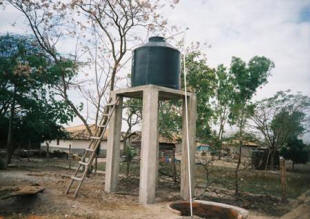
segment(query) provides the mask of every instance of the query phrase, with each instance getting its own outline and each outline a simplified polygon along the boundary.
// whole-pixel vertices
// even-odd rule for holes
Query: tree
[[[208,67],[205,59],[200,52],[195,51],[190,53],[186,55],[186,64],[188,89],[196,93],[197,99],[197,137],[201,140],[206,140],[210,138],[211,132],[211,120],[213,113],[211,105],[211,100],[214,96],[215,89],[217,86],[217,82],[216,78],[215,69]]]
[[[126,149],[127,145],[130,145],[130,142],[128,142],[132,135],[136,134],[137,133],[133,132],[133,128],[141,122],[142,116],[142,101],[139,99],[128,99],[128,100],[124,102],[124,108],[126,109],[125,113],[126,115],[124,116],[123,121],[125,121],[127,126],[127,129],[122,135],[123,140],[124,144],[124,150],[126,153]]]
[[[130,145],[127,145],[125,149],[124,147],[125,160],[126,164],[126,176],[128,177],[130,172],[130,168],[132,161],[137,154],[137,153],[135,149],[135,148]]]
[[[197,97],[197,136],[200,140],[205,141],[209,140],[211,133],[211,118],[213,114],[211,106],[211,100],[214,96],[214,90],[217,85],[215,71],[214,69],[208,67],[205,57],[198,50],[194,50],[189,52],[186,56],[187,83],[188,90],[195,93]],[[182,125],[182,105],[181,101],[171,100],[173,101],[161,101],[159,108],[159,127],[160,133],[166,137],[170,138],[175,137],[176,133],[180,132]],[[181,79],[181,87],[184,88],[184,81],[185,80]],[[184,78],[183,74],[181,74],[181,78]]]
[[[77,65],[83,63],[84,69],[79,68],[81,73],[84,70],[86,74],[90,76],[90,80],[77,76],[69,81],[63,78],[61,86],[59,86],[59,94],[69,105],[85,126],[89,134],[92,135],[88,120],[90,119],[98,125],[103,112],[102,108],[109,99],[110,91],[114,90],[117,81],[122,79],[121,70],[127,64],[130,59],[128,52],[131,48],[144,40],[141,36],[145,33],[158,31],[163,32],[167,26],[167,21],[157,12],[165,5],[171,3],[172,7],[179,1],[166,2],[157,0],[151,1],[146,1],[134,0],[130,1],[108,0],[91,0],[86,1],[74,0],[64,2],[58,1],[48,1],[44,0],[28,1],[8,0],[7,2],[21,12],[26,18],[33,33],[37,40],[44,50],[52,56],[55,62],[61,61],[63,57],[58,50],[57,44],[63,40],[70,38],[75,42],[75,53],[70,54],[74,59]],[[75,87],[90,105],[95,112],[93,117],[89,118],[81,112],[78,104],[74,103],[68,91]]]
[[[253,106],[251,103],[251,99],[259,87],[267,83],[267,79],[270,73],[270,71],[274,66],[273,62],[265,57],[254,56],[247,64],[239,58],[233,57],[230,68],[230,72],[233,88],[232,103],[230,107],[230,123],[235,125],[238,127],[239,147],[238,163],[235,172],[235,194],[238,195],[239,193],[239,177],[238,177],[241,160],[241,152],[243,143],[243,139],[244,131],[247,120],[253,112]]]
[[[264,99],[256,103],[255,113],[253,114],[252,119],[254,123],[254,128],[264,137],[265,143],[268,148],[268,154],[267,161],[271,158],[271,167],[273,167],[274,161],[274,155],[276,151],[280,151],[282,147],[286,145],[289,139],[293,139],[302,134],[307,129],[307,125],[309,125],[309,118],[307,118],[306,113],[310,108],[310,98],[299,93],[295,95],[291,94],[289,90],[287,91],[280,91],[276,93],[273,97]],[[268,162],[266,162],[266,167],[267,169]]]
[[[28,37],[16,35],[4,35],[0,37],[0,93],[1,97],[0,108],[0,119],[2,124],[5,124],[4,132],[7,133],[7,163],[9,163],[16,147],[17,143],[24,144],[32,141],[39,142],[65,135],[61,125],[73,119],[73,115],[67,104],[55,98],[55,88],[61,79],[61,75],[58,69],[62,67],[68,66],[66,77],[71,77],[73,73],[70,71],[71,61],[67,60],[57,64],[53,62],[48,54],[44,52],[32,37]]]
[[[292,169],[294,169],[294,164],[297,163],[306,163],[308,160],[308,154],[306,150],[306,146],[300,138],[299,140],[296,136],[291,138],[290,138],[285,146],[281,148],[280,154],[286,159],[292,160]]]
[[[4,1],[18,10],[26,19],[35,39],[42,50],[50,56],[54,63],[56,63],[59,68],[58,69],[61,75],[59,83],[56,88],[57,92],[57,95],[61,97],[85,126],[89,134],[91,135],[91,130],[85,118],[81,113],[82,106],[81,104],[77,105],[72,101],[69,95],[69,89],[73,87],[77,88],[81,84],[76,81],[76,77],[66,77],[66,73],[68,66],[62,66],[63,60],[67,60],[68,56],[72,58],[71,61],[75,64],[75,68],[71,68],[71,70],[77,70],[77,54],[65,56],[58,51],[57,44],[67,36],[72,36],[68,30],[72,30],[72,19],[70,25],[68,20],[69,18],[66,4],[56,1],[55,2],[42,0],[30,1],[8,0],[9,1]],[[72,76],[77,76],[76,74]]]
[[[172,101],[160,101],[159,106],[159,134],[171,140],[176,138],[178,133],[181,131],[182,121],[181,114],[182,116],[182,109],[180,101],[174,100],[170,100]]]
[[[215,95],[212,101],[212,109],[213,113],[212,117],[213,123],[216,127],[213,130],[212,136],[213,140],[213,144],[218,152],[219,159],[221,158],[222,142],[223,135],[225,131],[225,126],[229,119],[230,111],[230,107],[232,103],[232,99],[233,89],[232,81],[229,74],[226,69],[223,65],[219,65],[216,70],[215,75],[216,73],[216,82],[217,84],[215,90]]]

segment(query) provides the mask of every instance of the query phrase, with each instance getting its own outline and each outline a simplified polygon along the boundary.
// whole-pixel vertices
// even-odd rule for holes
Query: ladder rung
[[[91,136],[90,139],[99,140],[101,140],[101,137],[93,136]]]
[[[106,127],[106,124],[102,124],[104,125],[98,125],[98,127],[102,128]]]
[[[88,151],[93,152],[95,151],[91,148],[86,148],[85,150]]]
[[[79,164],[86,166],[88,166],[90,164],[86,162],[79,161]]]
[[[82,178],[74,177],[76,176],[71,176],[71,179],[78,181],[82,181]]]
[[[106,113],[102,114],[102,116],[108,117],[109,115],[109,113]]]

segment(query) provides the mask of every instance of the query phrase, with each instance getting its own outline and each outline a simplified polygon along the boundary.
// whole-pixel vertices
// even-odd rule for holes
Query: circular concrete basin
[[[244,219],[248,218],[248,211],[242,208],[226,204],[208,201],[199,200],[195,200],[193,203],[193,213],[194,215],[202,218],[213,219]],[[177,201],[179,202],[174,202],[169,204],[169,209],[173,211],[175,213],[181,216],[190,216],[190,206],[189,202],[185,201]]]

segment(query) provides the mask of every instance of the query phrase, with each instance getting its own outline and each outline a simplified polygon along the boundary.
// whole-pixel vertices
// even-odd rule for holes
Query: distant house
[[[243,141],[242,150],[242,156],[249,157],[251,157],[252,151],[253,151],[260,147],[260,145],[254,142],[248,141]],[[233,155],[239,153],[239,140],[230,140],[232,141],[227,141],[223,142],[223,150],[227,150],[229,154]]]
[[[68,132],[69,138],[57,139],[50,141],[43,142],[41,145],[41,150],[46,150],[48,143],[49,147],[49,151],[61,151],[68,152],[70,146],[71,144],[71,149],[72,153],[82,154],[85,148],[89,147],[90,140],[89,135],[84,125],[75,126],[64,129]],[[159,148],[161,152],[173,151],[180,152],[181,150],[181,145],[176,138],[171,139],[161,136],[159,138]],[[141,143],[141,132],[137,131],[133,133],[128,141],[130,144],[138,149],[138,153],[140,151]],[[106,154],[107,144],[107,136],[108,130],[107,130],[101,143],[100,150],[99,154],[103,156]],[[90,128],[94,134],[96,126],[91,124]],[[124,143],[121,137],[121,145],[120,149],[123,150],[124,148]]]
[[[80,126],[75,126],[64,129],[68,132],[69,136],[68,138],[58,139],[53,140],[51,141],[47,141],[41,144],[41,148],[42,150],[46,150],[47,144],[49,145],[49,149],[51,152],[54,151],[61,151],[68,152],[70,146],[71,144],[71,149],[72,153],[82,154],[84,151],[84,149],[88,147],[90,142],[90,138],[85,126],[83,125],[78,125]],[[99,154],[101,155],[105,155],[107,146],[107,137],[108,129],[105,133],[103,140],[101,142]],[[96,126],[91,124],[90,128],[93,133],[95,132]],[[124,146],[122,139],[121,142],[121,150],[123,150]]]
[[[176,152],[177,153],[181,152],[181,144],[179,138],[177,137],[168,138],[161,135],[160,135],[158,140],[159,142],[159,160],[163,162],[170,162],[175,159],[172,158],[174,158],[180,160],[180,156],[176,156]],[[129,141],[131,145],[131,146],[135,147],[139,155],[141,152],[141,144],[142,140],[140,130],[133,135]]]
[[[176,150],[177,152],[180,150],[181,150],[180,142],[177,137],[170,138],[172,139],[160,135],[158,140],[159,142],[159,149],[160,151],[167,150]],[[141,144],[141,140],[142,140],[140,131],[136,131],[134,135],[131,136],[130,140],[129,140],[131,145],[139,149],[140,151]]]
[[[210,151],[210,146],[208,145],[199,145],[198,147],[197,145],[196,151],[201,152],[206,152]]]

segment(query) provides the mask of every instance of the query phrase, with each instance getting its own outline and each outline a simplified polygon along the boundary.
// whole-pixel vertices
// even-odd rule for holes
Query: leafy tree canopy
[[[293,161],[293,165],[296,163],[306,163],[308,160],[308,154],[306,150],[306,146],[303,142],[303,141],[299,139],[295,136],[295,137],[290,138],[285,146],[281,149],[280,154],[286,159],[292,160]]]
[[[60,135],[65,135],[60,124],[64,124],[73,119],[73,113],[65,102],[57,99],[55,88],[59,85],[62,75],[58,69],[64,69],[67,73],[64,77],[73,77],[75,67],[70,60],[64,60],[56,64],[52,60],[39,46],[31,36],[11,35],[8,34],[0,36],[0,116],[2,139],[4,139],[8,133],[10,119],[12,119],[12,129],[15,143],[23,144],[30,141],[40,142],[41,141],[54,138]]]
[[[217,86],[217,80],[216,76],[215,69],[209,67],[206,62],[206,59],[201,57],[201,53],[197,52],[192,52],[186,56],[187,80],[189,90],[195,92],[197,97],[197,114],[198,112],[197,121],[197,136],[201,139],[206,139],[210,137],[211,131],[211,125],[213,112],[212,108],[211,101],[215,94],[215,90]]]
[[[258,101],[255,105],[255,112],[252,117],[255,124],[255,128],[263,135],[266,143],[268,147],[274,150],[278,150],[279,149],[286,144],[289,139],[293,138],[302,134],[307,130],[309,123],[309,117],[307,117],[307,113],[310,108],[310,98],[299,93],[297,94],[293,94],[289,91],[281,91],[275,94],[273,97],[264,99],[262,101]]]
[[[259,87],[267,83],[267,79],[270,74],[270,72],[274,65],[272,61],[265,57],[254,56],[248,63],[246,63],[238,57],[233,57],[230,68],[231,80],[233,84],[234,89],[233,96],[233,103],[231,106],[231,120],[233,124],[239,117],[239,122],[243,114],[245,115],[252,112],[253,108],[250,104],[251,99]]]

